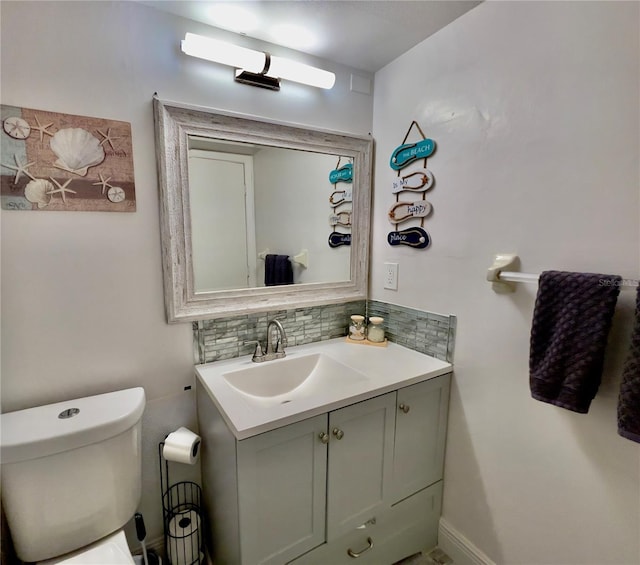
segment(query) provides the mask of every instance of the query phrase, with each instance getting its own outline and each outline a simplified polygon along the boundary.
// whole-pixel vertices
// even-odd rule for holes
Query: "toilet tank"
[[[145,405],[144,388],[134,388],[4,414],[0,416],[0,449],[2,502],[17,554],[24,562],[38,561],[67,553],[89,544],[117,530],[132,518],[139,504],[141,492],[141,420]]]

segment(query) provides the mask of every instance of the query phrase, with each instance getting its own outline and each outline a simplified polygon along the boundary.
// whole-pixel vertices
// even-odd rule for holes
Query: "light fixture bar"
[[[276,91],[280,91],[280,82],[278,78],[268,76],[261,73],[253,73],[240,69],[236,69],[235,74],[235,81],[241,83]]]
[[[236,81],[279,91],[279,78],[325,89],[331,89],[335,83],[335,74],[315,67],[239,46],[187,32],[181,44],[182,51],[186,54],[241,69],[236,72]]]

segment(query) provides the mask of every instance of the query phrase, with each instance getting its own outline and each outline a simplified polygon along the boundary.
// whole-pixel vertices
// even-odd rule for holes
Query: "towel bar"
[[[538,283],[540,275],[529,273],[524,273],[512,271],[500,271],[498,274],[498,280],[504,282],[532,283]]]
[[[302,249],[300,253],[296,255],[291,258],[292,262],[300,265],[301,267],[306,268],[308,267],[308,249]],[[269,247],[264,250],[257,255],[259,259],[264,260],[270,252]]]
[[[516,290],[516,283],[538,283],[540,275],[531,273],[524,273],[517,271],[511,271],[506,269],[514,269],[518,267],[520,262],[519,257],[514,254],[499,254],[494,257],[494,262],[488,270],[486,280],[492,283],[493,290],[498,293],[510,293]],[[640,283],[638,279],[623,279],[620,286],[621,290],[636,289]]]

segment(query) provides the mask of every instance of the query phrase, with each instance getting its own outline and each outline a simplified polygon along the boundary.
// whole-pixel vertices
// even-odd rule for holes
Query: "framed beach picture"
[[[2,128],[0,135],[0,198],[3,210],[56,211],[100,211],[135,212],[136,205],[131,133],[131,125],[125,122],[2,105],[0,109]]]

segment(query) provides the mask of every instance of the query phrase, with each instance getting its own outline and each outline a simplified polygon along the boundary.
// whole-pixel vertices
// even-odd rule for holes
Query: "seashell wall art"
[[[2,125],[0,132],[0,198],[3,209],[12,210],[63,211],[106,211],[135,212],[136,205],[131,133],[131,125],[126,122],[1,105],[0,118]]]

